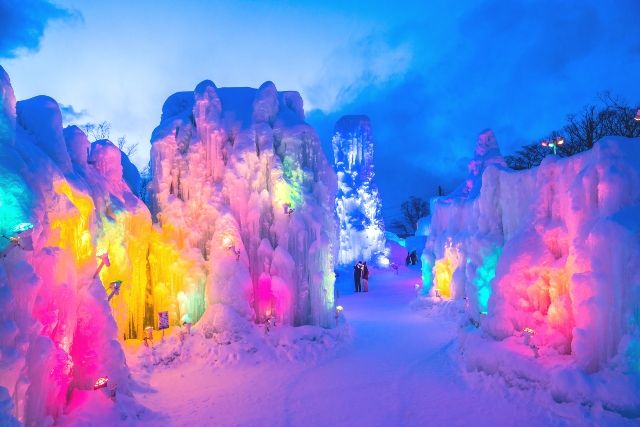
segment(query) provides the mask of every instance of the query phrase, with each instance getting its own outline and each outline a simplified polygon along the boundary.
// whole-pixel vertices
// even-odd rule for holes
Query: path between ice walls
[[[0,67],[0,226],[4,243],[0,243],[0,423],[51,424],[65,412],[82,405],[110,406],[109,393],[116,387],[118,416],[133,417],[143,409],[132,400],[130,376],[121,344],[123,339],[142,338],[145,326],[158,326],[158,312],[167,311],[171,328],[189,322],[202,333],[223,331],[226,327],[251,328],[254,321],[294,325],[333,326],[333,243],[336,235],[332,217],[335,177],[322,154],[315,131],[305,124],[301,98],[294,92],[278,92],[270,82],[258,89],[218,89],[209,81],[199,84],[195,91],[175,94],[164,104],[162,121],[152,137],[152,178],[149,188],[153,214],[133,192],[138,176],[125,183],[122,168],[129,160],[109,141],[90,142],[75,125],[63,129],[58,103],[45,95],[16,103],[8,76]],[[105,393],[92,391],[99,377],[109,377]]]
[[[423,256],[423,297],[434,303],[449,301],[458,307],[466,327],[462,338],[467,369],[501,375],[514,385],[546,387],[558,402],[573,401],[614,411],[629,417],[640,417],[640,139],[609,137],[600,140],[592,150],[564,159],[549,155],[539,167],[523,171],[514,171],[506,168],[493,133],[488,130],[480,135],[467,180],[451,195],[432,199],[430,232]]]

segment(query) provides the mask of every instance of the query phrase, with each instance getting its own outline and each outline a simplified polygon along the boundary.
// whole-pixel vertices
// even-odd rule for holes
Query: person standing
[[[362,268],[362,283],[364,292],[368,292],[368,285],[369,271],[366,262],[364,262]]]
[[[355,265],[354,266],[354,277],[355,291],[356,293],[361,292],[361,279],[362,269],[361,267],[362,265],[360,261]]]

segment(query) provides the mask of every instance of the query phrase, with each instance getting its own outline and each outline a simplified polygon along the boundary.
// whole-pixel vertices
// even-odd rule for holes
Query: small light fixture
[[[393,271],[394,269],[395,274],[398,275],[398,271],[399,269],[397,264],[393,262],[389,264]]]
[[[222,240],[223,247],[227,249],[230,249],[234,247],[233,239],[232,238],[228,236],[224,236]]]
[[[224,236],[222,242],[223,247],[225,248],[231,252],[236,256],[236,261],[239,261],[241,252],[239,249],[236,249],[235,244],[232,238],[228,236]]]
[[[634,118],[634,120],[640,122],[640,109],[638,109]]]
[[[533,352],[535,357],[538,358],[539,356],[538,348],[536,344],[532,342],[532,338],[534,334],[535,336],[535,332],[531,327],[527,327],[523,329],[524,344],[529,347],[530,347]]]
[[[152,347],[153,345],[153,332],[154,330],[152,326],[148,326],[144,328],[144,338],[143,340],[146,347]]]
[[[265,328],[265,334],[269,334],[271,328],[276,326],[275,317],[272,315],[270,310],[269,309],[266,313],[266,317],[264,322]]]
[[[0,258],[5,258],[8,254],[13,248],[18,247],[25,251],[34,251],[33,242],[31,234],[31,230],[33,229],[33,224],[29,223],[21,223],[12,229],[13,236],[8,236],[2,235],[5,239],[9,241],[9,246],[0,254]]]
[[[335,307],[335,314],[336,326],[338,326],[339,322],[339,318],[344,309],[343,306],[339,305]]]
[[[105,252],[97,256],[97,258],[100,259],[100,263],[93,277],[94,279],[98,277],[103,267],[109,267],[110,265],[110,260],[108,254],[108,252]]]
[[[118,295],[122,284],[122,280],[115,280],[117,281],[112,281],[109,285],[110,290],[111,288],[111,293],[109,294],[107,302],[108,301],[110,301],[113,297],[114,295]]]
[[[93,387],[94,390],[96,390],[107,387],[109,380],[107,376],[103,376],[105,377],[99,377],[96,381]]]
[[[189,335],[191,335],[192,322],[184,322],[183,325],[185,328],[186,333]]]
[[[557,147],[564,144],[564,138],[560,136],[558,136],[549,141],[547,140],[542,140],[541,142],[541,146],[550,148],[553,150],[553,154],[556,155],[557,153]]]

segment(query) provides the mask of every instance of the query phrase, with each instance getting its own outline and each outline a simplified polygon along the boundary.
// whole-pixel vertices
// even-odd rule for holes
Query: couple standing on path
[[[369,271],[366,262],[359,261],[354,267],[354,274],[355,292],[362,292],[364,288],[364,292],[368,292],[368,285]]]

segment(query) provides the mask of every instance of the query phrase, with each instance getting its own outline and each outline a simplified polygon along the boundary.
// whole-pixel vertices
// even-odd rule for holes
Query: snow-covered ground
[[[390,272],[374,271],[370,281],[370,293],[353,293],[350,273],[346,272],[338,278],[339,298],[347,321],[332,336],[339,345],[319,356],[312,352],[293,361],[261,355],[262,349],[236,361],[218,364],[193,352],[190,357],[173,365],[157,367],[151,371],[141,366],[140,349],[128,349],[128,360],[138,387],[135,398],[148,409],[138,422],[144,425],[198,426],[410,426],[431,425],[465,426],[540,425],[633,425],[632,420],[625,420],[616,415],[571,404],[556,404],[545,390],[513,388],[492,377],[463,371],[458,349],[458,324],[446,310],[415,308],[415,284],[419,283],[420,271],[403,270],[398,277]],[[87,414],[77,413],[68,422],[75,424],[92,419]],[[291,332],[291,327],[277,328],[269,336]]]

